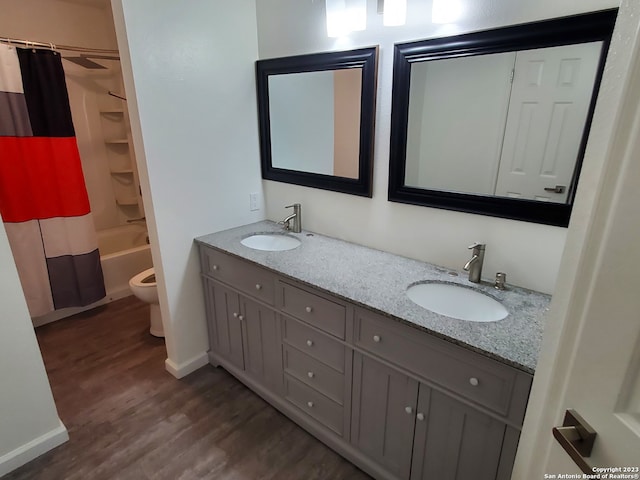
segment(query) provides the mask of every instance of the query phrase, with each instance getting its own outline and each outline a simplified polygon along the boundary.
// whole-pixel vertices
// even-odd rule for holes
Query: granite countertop
[[[323,290],[338,297],[381,313],[394,321],[401,322],[490,357],[529,373],[534,373],[543,331],[543,321],[551,299],[549,295],[508,285],[505,291],[495,290],[491,284],[475,284],[468,281],[466,272],[452,270],[306,231],[287,234],[298,238],[303,243],[295,249],[282,252],[261,251],[247,248],[239,240],[256,233],[283,232],[281,227],[268,220],[236,228],[199,237],[195,242],[213,247],[238,257],[252,261],[281,275]],[[406,295],[406,288],[412,284],[424,281],[448,282],[475,288],[500,301],[510,313],[505,319],[495,322],[472,322],[454,319],[432,312],[413,303]]]

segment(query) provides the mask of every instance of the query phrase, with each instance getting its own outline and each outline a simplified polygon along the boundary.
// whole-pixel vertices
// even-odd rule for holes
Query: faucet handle
[[[298,203],[294,203],[296,204],[289,205],[284,207],[287,208],[293,208],[298,207],[301,205]]]
[[[481,250],[485,248],[485,244],[477,243],[479,242],[473,242],[475,243],[469,246],[468,245],[468,249],[475,249],[477,248]]]

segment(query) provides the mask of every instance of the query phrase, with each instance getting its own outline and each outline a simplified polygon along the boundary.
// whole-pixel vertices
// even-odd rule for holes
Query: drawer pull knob
[[[307,404],[307,405],[309,408],[313,408],[314,404],[312,401],[308,401]]]
[[[236,312],[234,312],[233,315],[234,318],[238,318],[238,313]]]
[[[315,376],[316,375],[312,372],[310,370],[307,374],[308,377],[310,378],[314,378]]]
[[[313,309],[311,308],[313,307],[307,306],[305,309],[307,313],[311,313]]]
[[[219,270],[219,266],[214,264],[212,267],[213,270],[215,271]]]
[[[420,421],[424,421],[425,416],[424,415],[423,413],[417,413],[416,418]]]
[[[377,343],[379,343],[381,341],[381,337],[378,335],[374,335],[373,337],[373,341]]]
[[[258,284],[255,285],[256,290],[260,290],[262,289],[262,285],[258,283]]]
[[[479,380],[476,378],[475,377],[471,377],[469,380],[469,383],[474,387],[479,385]]]
[[[312,340],[307,340],[306,342],[307,346],[311,347],[314,344]]]
[[[413,411],[412,407],[408,406],[406,408],[405,406],[405,411],[407,414],[411,414]]]
[[[243,315],[238,315],[238,319],[241,321],[245,320],[244,319]]]

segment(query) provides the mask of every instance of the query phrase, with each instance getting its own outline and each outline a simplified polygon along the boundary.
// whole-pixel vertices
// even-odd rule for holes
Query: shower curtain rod
[[[50,43],[31,41],[0,36],[0,42],[11,44],[24,46],[28,48],[44,48],[54,50],[60,50],[80,52],[106,54],[112,54],[116,55],[120,52],[117,50],[82,47]]]

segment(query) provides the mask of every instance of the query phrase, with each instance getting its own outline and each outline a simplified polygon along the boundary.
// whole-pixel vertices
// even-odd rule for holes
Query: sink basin
[[[414,302],[424,308],[439,314],[457,319],[476,322],[490,322],[504,319],[508,314],[506,308],[500,303],[489,296],[476,290],[457,285],[445,283],[420,283],[407,288],[407,295]]]
[[[256,250],[269,251],[282,251],[291,250],[297,247],[301,244],[300,240],[290,235],[273,233],[261,233],[252,235],[241,240],[243,245]]]

